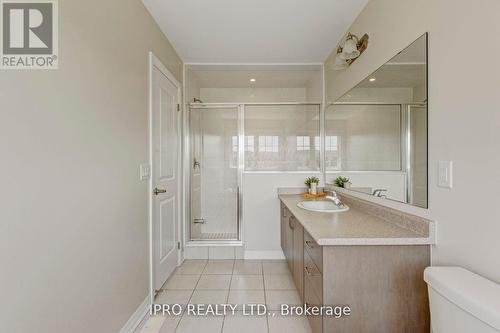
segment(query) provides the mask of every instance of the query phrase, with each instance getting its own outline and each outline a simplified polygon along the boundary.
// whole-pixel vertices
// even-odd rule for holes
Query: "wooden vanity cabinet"
[[[430,265],[430,245],[342,245],[320,246],[314,240],[286,208],[282,205],[282,245],[302,301],[309,306],[350,306],[351,315],[339,319],[329,316],[309,316],[308,319],[313,333],[371,332],[398,333],[404,332],[421,333],[428,333],[430,329],[429,310],[426,285],[423,279],[423,270]]]
[[[282,248],[288,263],[289,269],[292,274],[293,279],[301,299],[303,301],[303,282],[304,276],[303,272],[304,266],[304,250],[303,246],[304,242],[304,229],[302,226],[288,210],[282,204],[281,231],[281,242]]]

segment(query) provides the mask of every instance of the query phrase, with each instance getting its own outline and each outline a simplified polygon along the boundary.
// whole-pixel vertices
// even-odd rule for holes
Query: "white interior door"
[[[179,182],[180,178],[179,171],[179,114],[178,110],[179,96],[179,87],[173,82],[154,65],[152,72],[152,165],[152,190],[153,254],[153,285],[158,291],[174,270],[177,265],[179,257],[178,242],[180,209]]]

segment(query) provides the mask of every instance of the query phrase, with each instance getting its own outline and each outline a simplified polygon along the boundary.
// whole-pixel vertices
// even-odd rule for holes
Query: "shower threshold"
[[[215,246],[243,246],[243,242],[240,240],[232,239],[234,240],[220,239],[211,239],[207,240],[199,239],[194,239],[186,242],[186,247]]]
[[[200,237],[196,239],[192,239],[195,240],[237,240],[239,236],[235,233],[234,233],[214,232],[212,233],[201,233]]]

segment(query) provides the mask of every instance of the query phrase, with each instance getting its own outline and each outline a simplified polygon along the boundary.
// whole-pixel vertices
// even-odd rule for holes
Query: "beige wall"
[[[500,177],[500,156],[499,152],[500,132],[500,114],[498,98],[498,90],[500,86],[500,44],[493,42],[500,33],[500,22],[498,18],[500,4],[499,0],[464,1],[444,0],[371,0],[349,30],[359,36],[366,32],[370,35],[370,43],[366,52],[346,71],[331,71],[332,56],[326,62],[327,101],[333,101],[342,95],[425,32],[429,31],[429,210],[392,203],[390,205],[437,220],[437,244],[433,250],[433,264],[461,265],[500,283],[500,267],[498,263],[500,224],[500,212],[498,208]],[[437,187],[437,160],[454,160],[454,188],[450,190]],[[475,59],[471,45],[481,48],[481,59]]]
[[[148,295],[148,271],[147,182],[139,182],[139,163],[147,162],[148,70],[148,53],[151,49],[178,79],[182,80],[182,62],[139,0],[59,1],[60,19],[60,63],[57,71],[0,71],[0,148],[2,161],[0,165],[0,295],[0,320],[2,332],[107,332],[118,332]]]

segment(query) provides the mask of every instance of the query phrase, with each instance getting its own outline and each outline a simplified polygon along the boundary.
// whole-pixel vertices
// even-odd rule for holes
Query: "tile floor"
[[[237,333],[281,333],[285,332],[302,333],[311,333],[307,318],[300,316],[281,316],[278,311],[281,304],[299,305],[301,303],[286,262],[281,261],[233,260],[186,260],[174,273],[164,285],[156,300],[156,304],[238,304],[236,315],[228,314],[224,316],[191,316],[185,311],[181,316],[152,316],[148,320],[140,333]],[[265,304],[272,315],[266,316],[244,316],[242,311],[241,304]]]

